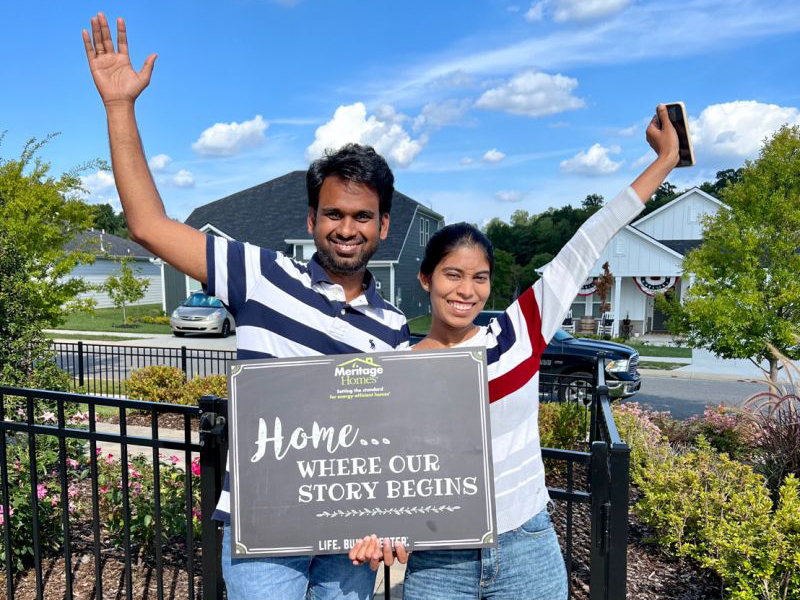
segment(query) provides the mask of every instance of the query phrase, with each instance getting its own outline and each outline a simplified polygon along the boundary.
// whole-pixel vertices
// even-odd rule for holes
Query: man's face
[[[379,214],[379,199],[376,193],[366,185],[351,182],[336,176],[330,176],[324,179],[320,192],[317,211],[309,210],[307,223],[309,232],[313,235],[321,265],[331,275],[346,276],[362,272],[377,248],[379,241],[387,238],[389,223],[389,214]]]

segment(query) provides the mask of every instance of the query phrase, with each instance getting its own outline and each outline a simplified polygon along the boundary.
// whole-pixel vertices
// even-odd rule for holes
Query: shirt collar
[[[386,308],[386,303],[378,292],[375,278],[368,269],[365,271],[362,285],[363,293],[368,303],[372,306],[378,308]],[[334,285],[319,261],[316,251],[307,264],[311,280],[312,285],[323,283]]]

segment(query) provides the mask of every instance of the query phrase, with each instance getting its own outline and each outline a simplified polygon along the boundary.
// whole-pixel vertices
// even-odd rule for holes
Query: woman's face
[[[420,280],[424,289],[429,292],[433,318],[452,328],[464,328],[469,326],[485,305],[491,291],[490,268],[485,252],[479,245],[460,245],[443,258],[435,268],[429,279],[420,274]]]

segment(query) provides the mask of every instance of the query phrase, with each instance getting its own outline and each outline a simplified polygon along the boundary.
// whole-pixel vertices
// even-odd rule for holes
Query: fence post
[[[591,537],[590,560],[590,600],[609,600],[607,595],[609,582],[608,561],[609,509],[608,445],[604,441],[594,441],[591,446],[590,467],[591,502]]]
[[[181,368],[183,373],[188,381],[187,360],[187,350],[186,346],[181,346]]]
[[[78,359],[79,381],[79,386],[83,387],[84,383],[84,374],[83,351],[83,341],[78,341]]]
[[[200,423],[200,455],[201,477],[200,486],[201,500],[202,552],[202,566],[203,600],[221,600],[223,596],[223,582],[220,559],[221,553],[221,530],[218,523],[211,518],[222,487],[224,473],[224,459],[227,448],[227,402],[215,396],[202,396],[198,402],[201,410]]]
[[[611,511],[609,527],[610,531],[610,544],[608,560],[609,584],[609,600],[625,600],[626,596],[627,570],[627,557],[629,506],[630,456],[630,448],[624,443],[619,444],[612,444],[610,452],[610,493]]]

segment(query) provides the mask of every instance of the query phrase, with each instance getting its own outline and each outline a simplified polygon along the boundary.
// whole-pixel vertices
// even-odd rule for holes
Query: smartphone
[[[695,161],[688,126],[688,120],[686,116],[685,106],[683,102],[666,103],[668,116],[676,131],[679,143],[679,161],[676,167],[688,167],[694,165]],[[658,120],[659,128],[661,125],[660,120]]]

